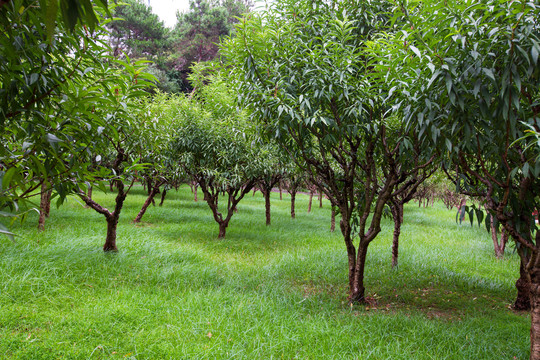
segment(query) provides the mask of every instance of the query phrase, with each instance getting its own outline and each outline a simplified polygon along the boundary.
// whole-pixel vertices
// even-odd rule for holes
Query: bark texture
[[[398,265],[399,245],[399,239],[401,231],[401,227],[403,222],[403,204],[394,201],[390,207],[394,223],[394,227],[392,249],[392,259],[391,263],[392,269]]]
[[[44,231],[45,227],[46,218],[50,217],[49,216],[50,210],[50,205],[52,193],[52,189],[49,189],[47,184],[43,181],[41,188],[40,211],[38,222],[38,231]]]

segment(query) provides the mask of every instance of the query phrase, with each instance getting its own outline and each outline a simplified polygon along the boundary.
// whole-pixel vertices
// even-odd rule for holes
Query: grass
[[[340,233],[330,233],[330,214],[328,202],[321,208],[314,202],[313,211],[307,215],[307,195],[297,198],[297,220],[290,219],[288,195],[282,201],[273,193],[271,227],[264,226],[264,201],[260,195],[245,197],[231,222],[225,240],[217,240],[218,229],[205,202],[193,202],[189,188],[184,187],[178,192],[170,192],[163,207],[150,207],[140,225],[131,224],[144,200],[143,190],[137,187],[128,198],[118,228],[118,254],[105,254],[100,250],[105,237],[105,219],[72,199],[59,209],[53,209],[43,234],[36,231],[37,216],[16,227],[17,241],[0,238],[0,358],[21,359],[522,359],[528,358],[529,316],[509,309],[515,295],[514,283],[518,275],[518,258],[510,249],[503,260],[495,259],[489,237],[483,228],[455,224],[455,213],[436,203],[433,208],[421,209],[413,204],[406,207],[401,238],[399,268],[390,269],[392,222],[385,219],[382,232],[369,249],[366,279],[369,305],[347,306],[347,269],[345,248]],[[111,207],[114,196],[96,193],[93,197]]]

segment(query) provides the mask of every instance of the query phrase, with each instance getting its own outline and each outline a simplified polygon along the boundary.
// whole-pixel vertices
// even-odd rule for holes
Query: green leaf
[[[6,171],[2,179],[2,189],[8,189],[11,183],[11,181],[14,175],[17,171],[17,169],[16,167],[12,167]]]
[[[12,241],[14,241],[14,238],[15,234],[9,231],[4,225],[0,223],[0,234],[4,234],[5,235]]]
[[[419,50],[419,49],[412,45],[409,46],[412,51],[421,59],[421,54]]]
[[[476,216],[478,221],[478,225],[480,228],[480,224],[481,225],[484,218],[484,212],[482,210],[478,209],[474,212],[476,212]]]
[[[491,69],[487,68],[482,68],[483,73],[487,76],[492,80],[495,81],[495,77],[493,71]]]
[[[525,163],[522,169],[523,175],[525,178],[528,177],[529,177],[529,163]]]
[[[533,62],[536,65],[538,62],[539,52],[538,48],[534,42],[533,45],[531,49],[531,54]]]

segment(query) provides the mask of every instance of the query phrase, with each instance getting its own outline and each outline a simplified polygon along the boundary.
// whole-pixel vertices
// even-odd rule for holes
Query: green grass
[[[384,220],[382,232],[369,249],[366,279],[369,305],[351,307],[347,305],[347,269],[345,247],[339,232],[331,233],[329,204],[320,209],[314,201],[313,211],[307,215],[307,196],[298,196],[296,221],[290,218],[288,195],[282,201],[273,193],[271,227],[265,227],[264,203],[260,194],[245,197],[231,222],[225,240],[217,240],[218,229],[205,202],[193,202],[189,188],[184,187],[178,192],[170,192],[163,207],[151,207],[138,227],[131,223],[144,200],[143,190],[137,187],[127,199],[118,230],[118,254],[104,254],[101,249],[105,234],[105,219],[72,199],[58,210],[53,209],[44,233],[37,233],[35,217],[14,229],[19,235],[14,244],[6,238],[0,238],[0,358],[15,359],[439,359],[528,359],[529,315],[514,312],[508,308],[515,296],[514,283],[518,275],[518,258],[509,248],[504,260],[495,259],[490,238],[483,228],[455,224],[455,214],[437,203],[434,208],[420,209],[414,204],[406,207],[400,247],[400,263],[398,269],[390,269],[390,251],[393,226],[390,220]],[[96,193],[94,198],[111,208],[114,196]]]

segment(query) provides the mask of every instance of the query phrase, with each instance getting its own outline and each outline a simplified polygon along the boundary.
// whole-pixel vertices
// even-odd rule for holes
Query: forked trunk
[[[103,249],[105,252],[114,251],[114,252],[118,251],[116,244],[116,238],[117,232],[116,234],[119,217],[117,214],[114,214],[108,217],[107,218],[107,234],[105,242]]]
[[[497,258],[502,258],[504,254],[505,241],[503,236],[501,236],[501,243],[499,243],[497,232],[496,220],[494,216],[492,216],[490,225],[493,244],[494,244],[494,251]]]

